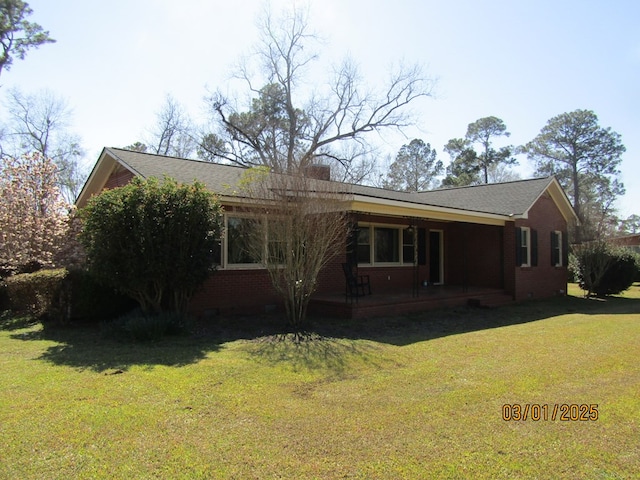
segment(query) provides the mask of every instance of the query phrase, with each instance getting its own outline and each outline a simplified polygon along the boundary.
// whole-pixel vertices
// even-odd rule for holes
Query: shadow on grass
[[[294,371],[305,370],[320,370],[329,371],[338,376],[345,377],[356,362],[371,364],[378,364],[383,361],[376,354],[377,349],[374,344],[359,342],[355,339],[330,337],[313,332],[305,332],[301,334],[281,334],[258,338],[250,342],[244,347],[244,351],[252,358],[273,365],[286,362]]]
[[[357,361],[373,364],[387,360],[377,359],[375,342],[401,346],[457,334],[530,322],[571,313],[590,314],[640,314],[640,294],[636,298],[612,297],[602,300],[570,296],[538,301],[532,301],[494,309],[472,308],[468,307],[425,312],[405,316],[355,320],[312,318],[305,335],[296,338],[286,327],[284,320],[277,315],[250,317],[218,318],[198,323],[190,334],[147,343],[123,343],[103,338],[97,326],[36,328],[30,319],[1,316],[0,330],[16,331],[10,337],[22,340],[46,340],[55,342],[38,358],[53,364],[108,373],[125,371],[133,365],[150,366],[161,365],[178,367],[196,363],[212,352],[218,351],[224,343],[245,339],[244,351],[256,360],[274,364],[286,362],[294,369],[324,369],[342,375]],[[24,332],[17,330],[32,327]]]
[[[13,331],[23,329],[37,324],[38,320],[33,317],[29,315],[15,315],[9,311],[0,312],[0,331]]]
[[[531,322],[567,314],[603,315],[636,314],[640,313],[640,298],[610,297],[601,299],[567,296],[550,299],[529,301],[497,308],[482,308],[462,307],[424,312],[397,317],[383,317],[355,322],[351,325],[341,324],[333,324],[332,335],[354,339],[359,338],[401,346],[417,342],[458,334]],[[318,332],[323,333],[321,327]]]
[[[120,373],[135,365],[152,367],[158,365],[178,367],[194,363],[204,358],[209,352],[216,351],[219,347],[218,343],[197,341],[189,335],[167,337],[155,342],[138,343],[118,341],[104,338],[97,326],[75,326],[61,327],[57,326],[29,330],[12,334],[11,338],[22,340],[44,340],[56,343],[47,347],[38,359],[57,365],[69,366],[81,370],[89,369],[97,372]]]

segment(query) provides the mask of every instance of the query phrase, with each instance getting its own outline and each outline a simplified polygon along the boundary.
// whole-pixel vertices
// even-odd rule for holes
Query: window
[[[290,226],[286,225],[286,220],[281,218],[270,218],[266,220],[267,249],[265,253],[269,256],[265,259],[269,262],[282,265],[286,262],[288,247],[287,234],[291,233]]]
[[[221,267],[222,265],[222,239],[217,239],[216,243],[213,249],[213,264],[217,267]]]
[[[520,266],[531,266],[531,260],[530,237],[530,229],[527,227],[522,227],[520,230],[520,242],[519,246],[520,252]]]
[[[260,259],[255,257],[250,247],[250,243],[253,239],[256,233],[256,229],[254,224],[254,220],[248,218],[236,217],[227,217],[227,224],[226,233],[227,243],[227,264],[231,265],[254,264],[260,263]]]
[[[516,229],[516,266],[533,267],[537,266],[538,257],[537,240],[537,231],[529,228],[530,227],[521,227]]]
[[[414,228],[403,229],[403,235],[402,258],[402,262],[405,264],[413,264],[415,251],[414,250]]]
[[[357,262],[360,264],[367,264],[371,263],[371,248],[370,233],[370,229],[367,225],[367,227],[359,227],[357,235]]]
[[[557,267],[562,266],[563,262],[563,253],[562,249],[563,245],[562,232],[558,231],[551,231],[551,265]]]
[[[360,225],[357,232],[357,260],[358,264],[367,264],[371,265],[382,264],[413,265],[415,254],[414,245],[414,230],[405,226],[365,225]]]
[[[375,253],[374,258],[375,263],[399,263],[399,228],[374,227],[374,249]]]

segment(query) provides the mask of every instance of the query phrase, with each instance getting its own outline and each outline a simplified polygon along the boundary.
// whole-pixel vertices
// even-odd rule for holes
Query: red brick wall
[[[538,243],[538,261],[537,266],[527,267],[515,267],[515,282],[514,295],[516,300],[522,300],[530,298],[543,298],[566,293],[567,285],[567,266],[557,267],[551,265],[551,241],[550,236],[552,231],[562,231],[565,237],[567,233],[567,227],[566,222],[550,196],[545,193],[529,211],[528,219],[520,219],[515,221],[515,227],[528,227],[537,231]],[[515,238],[512,247],[507,247],[507,251],[511,250],[515,252]]]
[[[462,285],[492,288],[503,288],[503,237],[502,227],[459,223],[453,223],[445,232],[445,283],[453,285]]]
[[[267,271],[263,269],[246,269],[228,270],[220,270],[211,275],[198,290],[192,298],[189,309],[190,313],[197,316],[203,316],[222,314],[234,314],[263,313],[273,308],[283,309],[277,293],[273,288]]]
[[[609,241],[614,245],[631,247],[634,246],[640,246],[640,233],[635,235],[629,235],[627,236],[614,238]]]
[[[133,173],[127,170],[122,169],[113,172],[105,184],[104,189],[111,189],[123,186],[129,183],[134,177]]]
[[[443,231],[444,241],[444,284],[461,285],[501,288],[518,299],[550,297],[566,290],[567,266],[557,267],[550,266],[550,231],[559,230],[566,234],[566,223],[551,198],[544,194],[531,210],[528,219],[509,223],[504,227],[388,218],[380,216],[354,215],[352,221],[401,225],[416,224],[420,228]],[[267,272],[263,269],[226,269],[214,273],[193,296],[190,309],[194,315],[246,313],[262,312],[273,307],[281,308],[281,302],[271,283]],[[370,267],[360,266],[359,274],[369,274],[373,292],[381,294],[391,292],[410,291],[415,280],[414,266],[390,266]],[[515,267],[515,228],[527,226],[538,231],[538,246],[539,258],[537,267]],[[346,239],[341,254],[332,260],[320,273],[317,292],[343,294],[345,285],[342,263],[346,261]],[[113,188],[124,185],[133,178],[133,174],[125,169],[113,173],[104,188]],[[427,265],[419,267],[418,279],[420,283],[428,278],[428,254]]]

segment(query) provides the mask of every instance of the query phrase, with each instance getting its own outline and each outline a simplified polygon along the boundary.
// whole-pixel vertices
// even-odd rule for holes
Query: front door
[[[442,284],[444,280],[443,243],[443,231],[439,230],[430,230],[429,233],[429,284]]]

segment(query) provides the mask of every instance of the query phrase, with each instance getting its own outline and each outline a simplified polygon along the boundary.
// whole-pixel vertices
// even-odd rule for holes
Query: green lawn
[[[583,299],[573,286],[569,297],[490,310],[467,309],[361,322],[316,321],[317,341],[297,343],[266,337],[249,328],[247,319],[218,321],[196,335],[140,345],[105,340],[92,328],[47,330],[4,316],[0,333],[0,478],[15,479],[43,478],[228,478],[247,479],[290,478],[534,478],[617,479],[638,478],[640,465],[640,285],[624,295],[604,301]],[[597,404],[597,421],[563,421],[550,419],[554,404]],[[547,404],[549,420],[503,421],[502,404]],[[259,319],[261,332],[273,332],[272,319]]]

